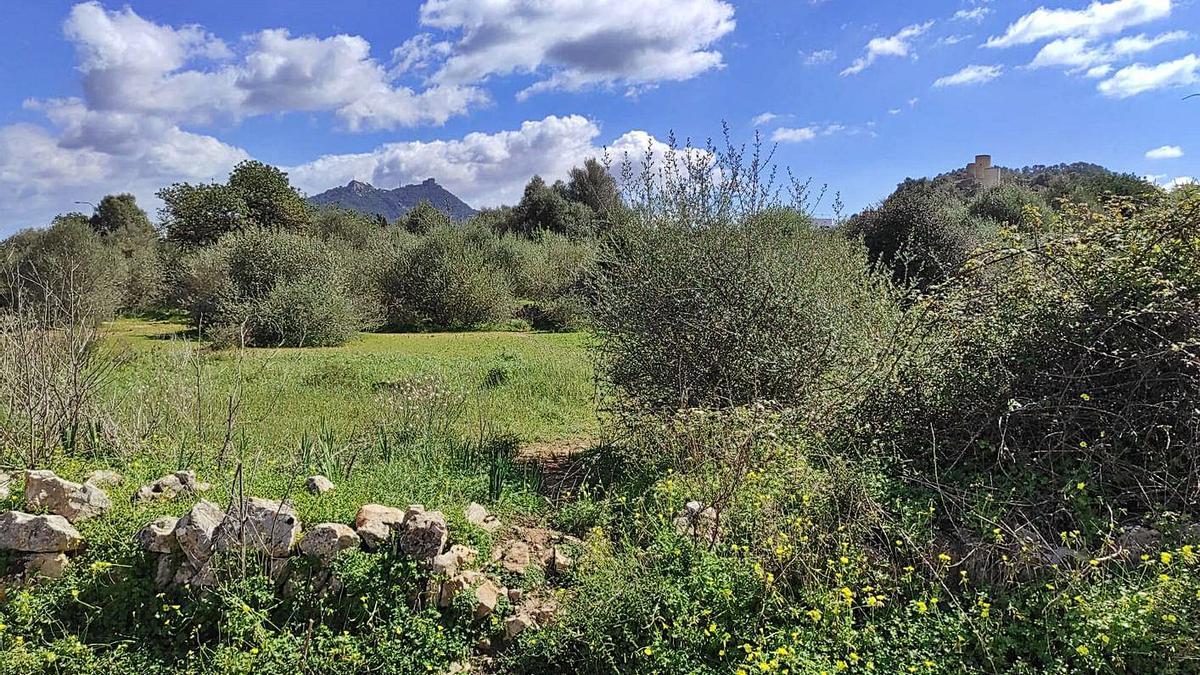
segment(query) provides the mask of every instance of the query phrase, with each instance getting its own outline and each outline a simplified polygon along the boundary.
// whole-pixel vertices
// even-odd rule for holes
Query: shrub
[[[1045,236],[1013,233],[972,259],[959,274],[914,309],[914,340],[892,394],[881,398],[883,423],[871,432],[896,444],[903,456],[929,472],[938,464],[975,476],[986,476],[990,491],[1011,487],[1024,515],[1055,533],[1076,528],[1095,533],[1097,527],[1081,527],[1095,516],[1102,531],[1110,520],[1165,509],[1186,509],[1200,498],[1200,415],[1197,404],[1200,399],[1200,247],[1193,228],[1200,210],[1200,192],[1189,190],[1143,203],[1117,200],[1098,211],[1082,205],[1064,207],[1062,231]],[[1084,509],[1074,507],[1077,484],[1101,498]],[[970,511],[974,498],[965,493],[958,508]]]
[[[1045,218],[1053,214],[1049,204],[1038,194],[1031,189],[1015,185],[1002,185],[980,192],[968,206],[971,215],[1019,228],[1027,227],[1032,224],[1032,219],[1038,216]]]
[[[472,328],[509,317],[514,304],[509,273],[499,259],[499,239],[495,234],[478,226],[466,225],[441,225],[425,236],[392,248],[382,266],[377,280],[381,303],[387,314],[387,323],[394,327],[461,329]]]
[[[113,248],[105,246],[102,238],[93,231],[87,218],[79,213],[57,217],[49,229],[24,231],[9,238],[2,244],[5,260],[4,303],[8,308],[19,309],[27,305],[38,307],[47,320],[53,323],[69,323],[104,320],[113,317],[122,303],[124,270],[122,261]]]
[[[893,303],[884,281],[868,271],[865,256],[857,245],[830,232],[807,230],[785,235],[774,219],[767,217],[695,228],[673,220],[633,221],[618,224],[601,252],[595,292],[594,318],[600,341],[600,372],[621,392],[657,409],[738,404],[763,399],[794,405],[813,403],[837,390],[844,374],[869,361],[876,341],[893,321]]]
[[[908,180],[878,206],[864,211],[850,219],[844,228],[851,236],[860,237],[866,245],[871,261],[889,270],[898,284],[911,284],[925,288],[946,278],[982,243],[993,236],[994,226],[979,218],[972,218],[961,201],[949,188],[935,185],[927,180]]]
[[[244,340],[248,345],[300,346],[328,346],[344,343],[357,331],[372,324],[373,315],[366,300],[355,296],[344,251],[330,244],[305,235],[261,230],[247,230],[224,238],[214,246],[197,251],[186,261],[181,279],[182,299],[195,324],[219,342],[228,343]]]

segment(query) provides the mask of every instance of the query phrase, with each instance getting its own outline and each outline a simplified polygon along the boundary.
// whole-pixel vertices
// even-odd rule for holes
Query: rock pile
[[[26,576],[40,575],[55,578],[61,577],[69,562],[66,553],[77,551],[83,546],[83,538],[70,522],[62,515],[34,515],[13,511],[0,513],[0,550],[11,551],[19,554],[17,561]]]
[[[161,516],[146,524],[135,535],[136,543],[156,560],[155,581],[162,587],[177,585],[208,586],[217,582],[216,563],[221,556],[245,556],[263,564],[273,577],[286,573],[285,593],[294,580],[292,570],[316,570],[312,579],[318,588],[337,587],[330,564],[344,551],[360,549],[367,551],[389,550],[417,562],[428,572],[428,582],[420,597],[440,607],[461,606],[465,596],[471,615],[480,620],[494,613],[505,601],[518,609],[504,623],[504,639],[511,640],[529,627],[545,625],[552,617],[556,606],[551,596],[532,594],[509,588],[488,568],[504,573],[523,574],[536,564],[547,576],[569,572],[577,539],[549,529],[517,526],[507,528],[481,505],[472,502],[462,515],[469,524],[499,537],[488,557],[463,544],[449,545],[451,533],[444,514],[415,503],[404,509],[370,503],[359,508],[353,524],[319,523],[306,532],[292,504],[254,497],[236,501],[227,511],[215,502],[201,498],[181,517]],[[42,515],[12,511],[0,513],[0,550],[18,553],[16,562],[26,576],[61,576],[69,563],[68,555],[83,548],[84,540],[72,523],[100,516],[113,505],[103,487],[121,484],[122,476],[108,470],[90,473],[84,483],[75,483],[43,470],[25,472],[24,497],[30,510],[49,512]],[[133,501],[168,500],[196,496],[211,489],[190,471],[179,471],[137,488]],[[320,475],[308,478],[305,486],[316,495],[334,488]],[[14,477],[0,472],[0,499],[9,497]],[[302,555],[317,565],[296,567],[290,563],[293,556]]]

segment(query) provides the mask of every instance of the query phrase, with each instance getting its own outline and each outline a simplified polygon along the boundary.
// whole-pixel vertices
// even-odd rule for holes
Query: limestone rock
[[[1117,537],[1116,544],[1120,550],[1124,552],[1124,556],[1127,561],[1134,562],[1139,561],[1142,555],[1148,555],[1155,556],[1160,550],[1163,544],[1163,538],[1162,533],[1155,529],[1136,525],[1127,528]]]
[[[415,511],[410,507],[410,516],[406,518],[400,529],[399,538],[399,548],[405,555],[418,560],[430,560],[441,553],[447,541],[449,532],[444,516],[439,511]]]
[[[301,523],[293,507],[288,503],[252,497],[242,502],[241,508],[233,507],[216,532],[216,547],[218,551],[245,550],[264,554],[276,558],[288,557],[295,545],[301,530]]]
[[[574,567],[574,558],[563,545],[556,545],[553,549],[553,555],[551,568],[554,574],[559,575],[567,574]]]
[[[120,473],[109,470],[95,470],[88,474],[84,482],[102,488],[120,485],[123,481],[123,477]]]
[[[333,560],[337,554],[344,550],[356,548],[360,545],[360,536],[349,526],[337,523],[323,523],[317,525],[308,531],[300,541],[299,548],[301,553],[327,563]]]
[[[0,514],[0,550],[5,550],[30,553],[60,553],[78,550],[83,544],[83,538],[65,517],[58,515],[32,515],[20,512],[11,511]]]
[[[174,532],[178,546],[184,555],[184,566],[190,567],[189,579],[198,571],[206,568],[209,560],[213,554],[217,530],[225,518],[225,514],[219,506],[206,500],[200,500],[189,512],[179,519]]]
[[[698,501],[689,501],[681,512],[677,514],[673,522],[677,531],[680,535],[704,540],[711,543],[719,540],[718,525],[718,513],[711,507],[704,508]]]
[[[374,550],[382,546],[403,523],[405,518],[404,512],[398,509],[377,504],[368,504],[362,506],[356,514],[355,523],[355,528],[365,547],[369,550]]]
[[[51,579],[58,579],[62,577],[70,563],[66,555],[62,553],[37,553],[23,559],[24,573],[26,578],[39,576]]]
[[[335,486],[329,479],[322,475],[315,475],[306,478],[306,488],[308,492],[315,495],[319,495],[333,490]]]
[[[136,533],[135,538],[144,550],[154,553],[169,554],[179,550],[179,546],[175,531],[178,524],[178,519],[170,516],[162,516],[149,523]]]
[[[523,574],[529,566],[532,560],[531,549],[527,542],[520,540],[512,540],[493,549],[493,560],[497,561],[507,571],[518,574]]]
[[[450,577],[455,575],[473,562],[477,556],[477,550],[463,545],[455,544],[446,552],[433,557],[431,567],[434,574]]]
[[[185,495],[189,496],[205,492],[212,488],[210,484],[198,481],[193,471],[177,471],[140,487],[135,494],[134,499],[139,502],[155,500],[173,500],[180,496]]]
[[[519,613],[507,617],[504,624],[505,638],[510,641],[513,640],[526,630],[534,626],[534,622],[531,616],[525,613]]]
[[[0,500],[7,500],[11,495],[11,489],[13,478],[9,473],[4,472],[0,472]]]
[[[164,588],[170,585],[173,581],[177,571],[178,561],[175,556],[169,555],[161,555],[158,559],[156,566],[155,577],[155,583],[157,588]]]
[[[464,514],[467,521],[488,532],[494,532],[499,529],[502,525],[501,521],[493,515],[489,514],[485,507],[473,501],[466,509]]]
[[[79,484],[60,478],[51,471],[44,470],[26,472],[25,497],[28,508],[32,510],[45,510],[64,517],[74,523],[101,515],[112,506],[111,500],[103,490],[92,484]]]
[[[450,607],[460,592],[470,589],[474,591],[475,603],[473,614],[476,619],[483,618],[491,614],[497,607],[501,599],[507,597],[507,590],[493,579],[479,572],[467,571],[454,576],[442,584],[439,600],[439,607]]]

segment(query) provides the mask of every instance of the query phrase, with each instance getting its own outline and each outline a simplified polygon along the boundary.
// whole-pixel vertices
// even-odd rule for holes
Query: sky
[[[0,11],[0,233],[45,224],[57,213],[82,209],[109,193],[132,192],[153,215],[156,189],[174,182],[222,181],[234,164],[249,157],[285,168],[298,188],[310,195],[356,179],[387,189],[433,177],[476,208],[514,202],[533,173],[553,181],[590,156],[639,157],[648,147],[660,152],[669,134],[701,144],[727,124],[735,142],[751,142],[758,133],[781,166],[839,195],[850,213],[883,199],[903,178],[942,174],[985,152],[1006,167],[1088,161],[1169,184],[1200,174],[1200,98],[1184,98],[1200,91],[1200,0],[339,0],[138,0],[123,2],[12,1]],[[829,215],[829,197],[814,210]]]

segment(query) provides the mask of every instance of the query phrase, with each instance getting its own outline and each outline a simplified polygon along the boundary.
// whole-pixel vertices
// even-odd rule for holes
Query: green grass
[[[470,333],[363,334],[344,347],[204,351],[200,356],[204,414],[201,425],[212,437],[223,437],[227,397],[240,383],[242,408],[237,431],[252,444],[294,445],[305,432],[315,433],[325,425],[344,435],[366,433],[379,416],[379,387],[417,376],[434,375],[467,398],[460,427],[475,434],[482,423],[494,434],[509,434],[525,442],[586,435],[595,431],[595,389],[585,333],[474,332]],[[196,390],[193,365],[186,359],[197,343],[188,340],[185,325],[166,321],[119,320],[110,325],[113,346],[130,361],[117,371],[112,392],[125,398],[172,396],[178,408],[192,408],[188,417],[194,427]],[[503,382],[489,381],[489,373],[502,371]],[[127,412],[137,408],[136,401],[128,401]]]

